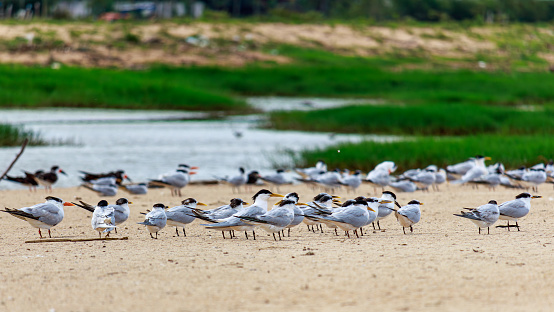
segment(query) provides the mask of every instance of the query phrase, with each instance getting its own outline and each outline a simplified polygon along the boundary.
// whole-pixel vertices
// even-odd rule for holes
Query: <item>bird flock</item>
[[[328,171],[324,162],[320,161],[313,167],[294,170],[297,175],[293,180],[285,177],[285,170],[279,169],[272,175],[262,176],[256,171],[248,173],[241,167],[237,176],[229,177],[213,177],[218,181],[230,184],[237,194],[244,185],[246,193],[254,187],[268,183],[277,188],[298,183],[306,183],[314,189],[321,188],[321,192],[309,201],[301,202],[298,194],[294,192],[283,195],[263,189],[256,192],[250,204],[239,198],[232,198],[228,204],[207,211],[198,207],[207,205],[192,198],[183,199],[181,205],[170,208],[161,203],[154,204],[151,210],[143,212],[144,221],[137,224],[144,225],[152,238],[158,238],[158,232],[168,226],[175,227],[176,235],[180,237],[179,228],[186,237],[185,226],[199,219],[203,227],[211,231],[221,231],[223,238],[235,238],[235,232],[244,232],[245,239],[256,238],[256,230],[261,229],[272,235],[275,240],[281,240],[287,230],[289,237],[292,228],[304,223],[311,232],[323,232],[323,225],[333,230],[336,236],[341,230],[347,237],[363,235],[363,227],[372,225],[374,229],[381,229],[379,221],[393,214],[405,233],[414,231],[414,227],[421,219],[421,202],[415,199],[402,206],[398,203],[395,192],[383,189],[388,187],[397,192],[407,192],[439,190],[440,185],[448,182],[459,185],[470,184],[473,188],[486,184],[492,191],[499,185],[513,189],[522,189],[515,199],[499,204],[494,199],[476,208],[464,207],[462,211],[453,215],[472,221],[478,227],[479,235],[485,227],[490,234],[490,227],[500,220],[505,220],[508,224],[496,226],[520,230],[518,220],[530,213],[531,199],[542,197],[528,193],[526,189],[537,191],[540,184],[552,181],[554,172],[553,162],[507,171],[501,163],[485,166],[486,157],[478,155],[463,162],[439,169],[433,164],[424,169],[412,169],[396,176],[391,175],[398,169],[393,161],[386,161],[379,164],[363,178],[361,171],[336,170]],[[28,222],[32,227],[37,228],[42,239],[41,229],[47,229],[50,238],[50,229],[60,223],[64,216],[64,206],[78,206],[92,213],[91,226],[101,238],[103,233],[106,237],[129,219],[131,202],[125,198],[120,198],[111,206],[104,198],[94,205],[84,202],[67,202],[57,197],[47,196],[45,202],[18,209],[8,207],[1,211]],[[146,194],[149,188],[165,187],[171,189],[171,196],[181,196],[181,189],[189,184],[191,175],[197,167],[181,164],[175,170],[161,175],[144,183],[135,183],[121,170],[100,174],[81,171],[82,186],[102,196],[115,196],[119,188],[136,195]],[[50,171],[39,170],[34,173],[25,171],[22,177],[6,176],[6,180],[28,186],[31,191],[36,191],[36,186],[43,185],[46,190],[52,191],[52,186],[58,179],[57,173],[67,174],[57,166],[53,166]],[[382,197],[369,197],[359,196],[343,200],[331,194],[343,187],[354,194],[363,183],[382,188]],[[282,198],[270,207],[268,200],[273,197]]]

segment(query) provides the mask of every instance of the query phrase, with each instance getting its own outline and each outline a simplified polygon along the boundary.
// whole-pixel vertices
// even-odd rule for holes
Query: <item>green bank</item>
[[[440,167],[463,161],[469,157],[478,154],[492,157],[492,162],[502,162],[508,168],[515,168],[523,165],[528,166],[547,161],[551,158],[554,150],[554,141],[548,136],[537,135],[533,136],[508,136],[481,135],[468,137],[416,137],[394,142],[382,143],[369,141],[358,144],[345,143],[330,148],[303,152],[298,162],[299,166],[312,165],[318,160],[323,158],[330,168],[357,168],[367,171],[373,169],[375,165],[385,160],[392,160],[397,164],[400,172],[413,168],[422,168],[430,164],[434,164]]]

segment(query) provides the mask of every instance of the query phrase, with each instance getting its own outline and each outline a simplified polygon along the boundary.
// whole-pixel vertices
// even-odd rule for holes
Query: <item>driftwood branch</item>
[[[20,157],[24,151],[26,146],[27,146],[29,140],[30,139],[26,138],[23,143],[20,151],[16,156],[16,157],[9,166],[4,173],[0,177],[0,182],[1,182],[11,169],[15,163]]]
[[[99,241],[120,240],[128,240],[128,237],[116,238],[106,237],[108,238],[86,238],[80,239],[60,238],[53,238],[45,239],[33,240],[25,241],[25,243],[37,243],[58,242],[74,242],[95,241]]]

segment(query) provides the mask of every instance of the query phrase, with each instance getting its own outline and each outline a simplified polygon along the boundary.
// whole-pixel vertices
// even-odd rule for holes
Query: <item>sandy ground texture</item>
[[[24,241],[38,238],[38,233],[25,222],[3,213],[0,220],[0,311],[96,311],[103,309],[118,311],[287,311],[359,311],[363,309],[389,311],[550,311],[554,303],[554,230],[553,191],[550,186],[541,186],[542,199],[533,200],[531,213],[520,221],[521,232],[492,227],[490,235],[478,235],[477,227],[467,220],[452,216],[463,207],[475,207],[493,199],[502,202],[513,199],[520,191],[500,189],[494,192],[462,186],[449,186],[439,192],[398,194],[401,205],[412,199],[422,200],[422,219],[412,234],[404,235],[393,216],[380,222],[385,231],[375,231],[367,226],[364,236],[358,239],[336,235],[326,227],[323,234],[309,232],[304,224],[293,229],[291,236],[277,242],[259,229],[257,240],[245,240],[243,233],[237,233],[237,238],[223,240],[220,232],[208,232],[196,221],[187,228],[187,237],[176,236],[174,227],[162,229],[158,240],[151,239],[143,226],[135,223],[143,220],[139,213],[159,202],[172,206],[180,203],[180,198],[171,197],[169,190],[153,190],[146,196],[127,196],[132,201],[130,218],[113,237],[129,236],[129,240],[31,244]],[[53,237],[95,238],[98,234],[90,228],[90,213],[78,207],[67,207],[65,219],[52,230]],[[235,195],[227,185],[188,186],[183,193],[215,207],[234,197],[249,198],[255,191]],[[42,202],[46,194],[41,190],[35,193],[18,191],[0,191],[0,206],[19,208]],[[53,194],[69,201],[79,198],[95,204],[100,198],[86,189],[54,189]],[[301,185],[282,188],[281,193],[297,191],[305,202],[319,192]],[[365,185],[358,192],[363,195],[374,193],[373,188]],[[351,198],[342,190],[337,195]],[[116,198],[107,198],[112,204]]]

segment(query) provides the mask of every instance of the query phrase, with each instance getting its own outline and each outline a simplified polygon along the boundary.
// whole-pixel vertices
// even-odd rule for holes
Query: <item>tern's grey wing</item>
[[[280,174],[273,174],[275,175],[271,175],[262,177],[262,180],[266,181],[271,183],[278,184],[278,185],[287,183],[287,182],[284,176]]]
[[[364,213],[363,209],[346,209],[335,213],[330,216],[330,219],[334,219],[344,223],[350,224],[355,227],[360,227],[366,224],[368,219],[368,213]]]
[[[30,207],[22,208],[21,211],[28,213],[34,217],[38,220],[46,224],[54,226],[63,220],[64,215],[63,211],[53,204],[49,203],[41,203]]]
[[[265,214],[267,212],[264,208],[257,206],[252,205],[236,213],[235,216],[254,217]]]
[[[529,182],[538,184],[543,183],[546,181],[546,174],[543,172],[531,172],[522,176],[522,180]]]
[[[201,224],[207,228],[211,228],[215,229],[222,228],[226,228],[240,226],[245,226],[249,225],[245,223],[240,219],[238,218],[233,216],[224,221],[218,223],[210,224]]]
[[[166,216],[168,220],[171,220],[176,222],[183,223],[187,224],[192,222],[196,219],[193,217],[193,213],[191,208],[190,207],[182,206],[176,206],[166,211]]]
[[[235,186],[240,186],[246,183],[246,179],[247,180],[245,176],[236,176],[227,180],[227,182],[234,185]]]
[[[396,212],[404,216],[410,220],[411,221],[416,223],[419,222],[421,214],[418,206],[413,205],[409,205],[397,210],[399,211]]]
[[[503,203],[499,206],[500,215],[502,215],[514,218],[520,218],[528,214],[529,210],[526,206],[524,202],[516,199],[517,200],[510,201]]]
[[[486,173],[484,169],[478,167],[474,167],[465,174],[461,179],[464,182],[472,181],[480,177]]]

